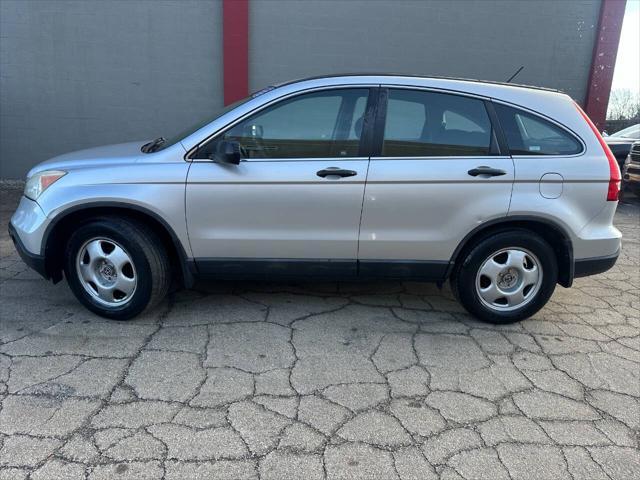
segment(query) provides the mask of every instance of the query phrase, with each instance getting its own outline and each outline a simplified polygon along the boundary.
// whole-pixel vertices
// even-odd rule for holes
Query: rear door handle
[[[503,170],[489,167],[487,166],[482,166],[469,170],[468,173],[469,175],[474,177],[482,175],[485,175],[489,177],[505,175],[507,172]]]
[[[352,170],[343,169],[336,167],[328,167],[328,168],[317,171],[317,176],[324,178],[324,177],[331,176],[348,177],[357,175],[357,172]]]

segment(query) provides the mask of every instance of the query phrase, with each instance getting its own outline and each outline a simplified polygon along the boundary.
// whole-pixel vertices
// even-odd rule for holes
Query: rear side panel
[[[608,161],[597,139],[583,119],[570,98],[563,95],[556,95],[556,104],[553,108],[554,119],[569,129],[571,133],[583,143],[583,153],[568,156],[552,155],[513,155],[515,170],[515,178],[509,216],[542,216],[563,228],[572,241],[574,258],[580,259],[604,256],[615,254],[620,246],[620,232],[611,224],[617,202],[606,202],[610,171]]]

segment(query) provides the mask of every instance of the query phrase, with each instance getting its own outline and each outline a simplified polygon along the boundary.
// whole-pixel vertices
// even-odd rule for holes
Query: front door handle
[[[317,171],[317,176],[324,178],[324,177],[331,176],[348,177],[357,175],[357,172],[352,170],[343,169],[336,167],[328,167],[328,168]]]
[[[489,167],[487,166],[481,166],[470,170],[467,173],[471,176],[475,177],[481,175],[490,177],[497,176],[501,176],[506,174],[507,172],[503,170]]]

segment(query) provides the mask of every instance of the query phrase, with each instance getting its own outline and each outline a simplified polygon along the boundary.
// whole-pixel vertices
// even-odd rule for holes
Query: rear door
[[[202,274],[225,276],[263,274],[283,276],[305,274],[356,275],[358,233],[368,162],[362,135],[366,112],[374,109],[368,102],[370,87],[348,87],[303,93],[278,101],[231,126],[198,151],[189,172],[186,196],[186,212],[190,242],[198,268]],[[237,141],[245,155],[239,165],[227,165],[212,162],[209,158],[219,140]]]
[[[455,249],[467,234],[480,224],[507,215],[514,177],[514,166],[510,156],[501,154],[498,135],[493,126],[491,105],[483,99],[454,94],[407,88],[390,87],[382,90],[376,121],[376,138],[366,187],[359,245],[360,273],[367,275],[442,279]]]

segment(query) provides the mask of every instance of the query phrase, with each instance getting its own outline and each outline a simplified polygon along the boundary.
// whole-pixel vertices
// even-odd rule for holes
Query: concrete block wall
[[[34,164],[58,154],[91,146],[170,135],[214,113],[222,104],[222,0],[0,0],[0,178],[21,178]],[[516,82],[562,89],[580,101],[585,97],[601,0],[412,0],[249,0],[249,85],[251,90],[294,78],[342,72],[391,72],[464,77],[504,81],[521,65],[525,66]]]
[[[222,105],[222,3],[218,0],[105,1],[43,0],[1,0],[0,5],[0,178],[22,178],[32,165],[58,154],[97,145],[147,139],[172,134],[208,116]]]
[[[526,66],[514,82],[560,89],[583,101],[586,91],[601,0],[454,0],[406,1],[335,0],[315,1],[270,0],[252,2],[250,10],[250,47],[249,54],[250,88],[257,89],[268,83],[304,76],[346,72],[392,72],[505,81],[522,65]]]

